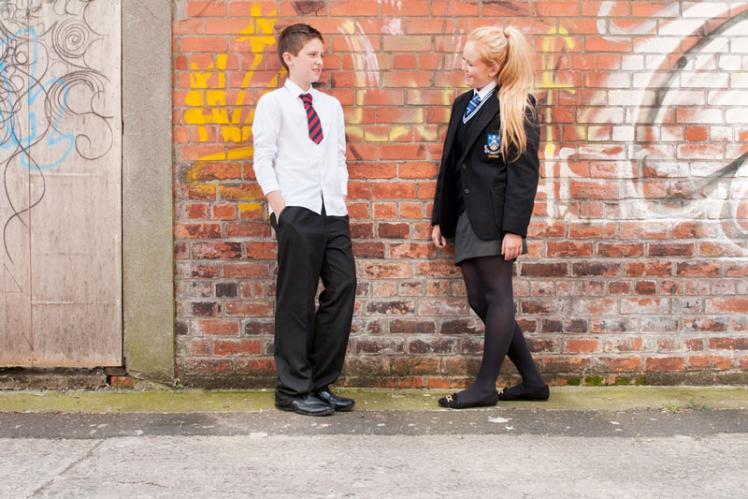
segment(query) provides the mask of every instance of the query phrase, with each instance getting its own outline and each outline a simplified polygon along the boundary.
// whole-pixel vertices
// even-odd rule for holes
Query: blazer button
[[[464,194],[468,194],[470,193],[470,189],[468,188],[464,188]]]
[[[461,164],[461,169],[466,170],[466,166],[465,164]]]

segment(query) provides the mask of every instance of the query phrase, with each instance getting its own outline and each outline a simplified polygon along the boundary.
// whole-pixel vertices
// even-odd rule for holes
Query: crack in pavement
[[[97,441],[80,457],[71,463],[64,469],[30,494],[27,498],[28,499],[35,497],[39,497],[42,492],[53,484],[56,480],[64,475],[77,465],[89,458],[90,458],[97,448],[101,446],[106,441],[103,439]]]

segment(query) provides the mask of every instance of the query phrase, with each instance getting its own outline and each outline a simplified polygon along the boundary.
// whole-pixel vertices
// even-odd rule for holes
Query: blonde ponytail
[[[535,112],[528,98],[533,89],[534,77],[532,66],[532,53],[525,37],[519,29],[509,26],[503,29],[494,25],[475,29],[468,35],[468,39],[474,42],[479,53],[484,62],[499,66],[498,78],[501,123],[500,127],[502,155],[508,159],[516,159],[524,153],[527,145],[527,136],[525,129],[526,111]],[[509,158],[509,152],[512,145],[516,154],[515,158]]]

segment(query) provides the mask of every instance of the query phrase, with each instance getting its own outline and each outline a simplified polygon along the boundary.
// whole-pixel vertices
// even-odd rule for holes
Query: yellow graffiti
[[[264,205],[261,203],[253,202],[255,203],[239,203],[239,210],[240,214],[251,213],[261,213]]]
[[[573,83],[565,82],[557,80],[558,76],[557,68],[554,67],[554,61],[555,57],[553,53],[556,47],[556,42],[560,38],[564,47],[570,51],[575,48],[575,42],[565,27],[561,26],[557,28],[552,26],[543,38],[542,49],[542,78],[540,88],[546,90],[547,96],[545,110],[545,120],[547,127],[545,154],[546,159],[554,157],[557,149],[552,124],[552,110],[554,102],[553,90],[565,91],[573,94],[575,91]]]
[[[240,160],[252,158],[253,150],[251,143],[251,125],[254,115],[254,106],[247,105],[248,92],[269,48],[276,43],[276,26],[279,21],[276,9],[263,4],[251,4],[248,24],[233,41],[237,43],[247,44],[251,60],[243,75],[238,91],[234,95],[230,90],[230,53],[215,54],[209,64],[190,63],[189,90],[183,102],[187,107],[184,113],[184,123],[197,127],[198,141],[203,143],[215,141],[217,131],[219,140],[228,146],[224,149],[217,145],[216,152],[201,156],[192,169],[198,169],[202,161]],[[422,123],[411,125],[397,125],[390,127],[364,127],[364,119],[368,88],[378,86],[380,73],[376,60],[377,56],[357,23],[351,20],[343,20],[340,25],[339,31],[345,35],[353,61],[355,79],[356,101],[346,116],[346,133],[350,137],[369,142],[391,142],[401,140],[415,132],[414,140],[434,141],[438,139],[437,126],[430,126],[421,118]],[[267,84],[267,88],[276,88],[286,71],[281,66]],[[441,102],[447,107],[450,103],[453,92],[450,88],[441,89]],[[418,101],[423,94],[416,84],[408,88],[410,95]],[[194,172],[188,173],[187,180],[195,181],[199,176]]]
[[[246,143],[250,140],[254,108],[245,108],[247,93],[257,69],[264,60],[266,48],[275,44],[275,27],[278,21],[276,9],[271,9],[267,16],[263,16],[262,5],[254,4],[250,6],[250,22],[234,40],[238,43],[247,43],[253,58],[244,75],[234,102],[229,104],[227,84],[227,71],[228,53],[216,54],[213,62],[204,68],[199,68],[194,62],[190,66],[190,90],[185,99],[185,104],[189,107],[184,114],[185,124],[198,126],[198,136],[200,143],[209,141],[208,127],[218,126],[221,134],[221,139],[226,143]],[[236,160],[250,158],[252,154],[252,148],[248,146],[240,146],[201,157],[201,161],[228,160]],[[269,88],[276,87],[284,70],[279,69],[268,84]],[[246,109],[246,116],[241,117]]]

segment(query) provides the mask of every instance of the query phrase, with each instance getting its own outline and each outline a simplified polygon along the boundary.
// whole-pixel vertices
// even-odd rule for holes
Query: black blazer
[[[452,108],[437,184],[432,215],[432,225],[439,225],[443,237],[454,237],[458,217],[457,208],[458,203],[455,178],[456,168],[460,167],[465,210],[471,226],[478,237],[485,240],[497,240],[506,233],[514,233],[526,237],[532,212],[539,179],[539,127],[533,113],[528,110],[525,126],[527,137],[527,150],[515,161],[516,152],[510,148],[509,162],[490,148],[489,135],[499,133],[500,125],[498,91],[493,92],[490,98],[471,120],[476,120],[471,126],[463,156],[456,158],[453,145],[457,127],[473,94],[471,90],[456,98]],[[535,108],[535,99],[530,95],[531,105]]]

